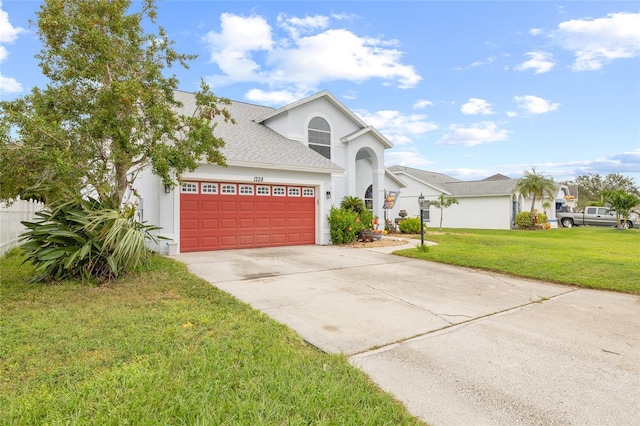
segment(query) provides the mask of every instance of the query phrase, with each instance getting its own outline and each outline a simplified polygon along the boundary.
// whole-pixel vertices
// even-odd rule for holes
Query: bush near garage
[[[356,240],[357,234],[363,227],[358,214],[354,211],[342,208],[338,208],[332,207],[330,211],[328,219],[330,227],[330,232],[331,242],[334,244],[345,244],[350,243]]]

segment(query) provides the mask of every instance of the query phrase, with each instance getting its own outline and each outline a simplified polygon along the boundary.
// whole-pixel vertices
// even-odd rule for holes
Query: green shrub
[[[126,272],[135,270],[141,266],[146,259],[147,251],[145,244],[146,239],[156,240],[149,232],[158,228],[135,221],[135,209],[120,210],[94,199],[72,196],[54,201],[49,207],[37,213],[39,220],[32,222],[22,222],[28,230],[20,236],[25,242],[21,247],[26,255],[25,262],[31,262],[35,267],[35,275],[30,282],[72,279],[107,281],[116,278]]]
[[[334,244],[341,244],[350,243],[356,240],[357,233],[362,227],[358,221],[359,217],[357,213],[349,209],[331,207],[328,219],[330,227],[331,242]]]
[[[400,221],[399,226],[401,233],[415,234],[420,233],[421,229],[421,224],[419,218],[407,218],[404,220]]]
[[[530,228],[532,227],[532,223],[531,214],[529,211],[524,211],[517,213],[515,217],[515,223],[517,227],[517,228],[522,229]]]
[[[548,223],[548,218],[546,214],[544,213],[538,213],[537,216],[537,223],[539,224],[543,224]]]

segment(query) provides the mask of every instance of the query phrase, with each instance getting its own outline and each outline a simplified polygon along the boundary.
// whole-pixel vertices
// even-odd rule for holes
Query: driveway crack
[[[470,319],[454,323],[443,318],[439,315],[422,307],[416,306],[442,319],[449,324],[442,327],[394,341],[387,344],[378,345],[373,348],[350,354],[351,357],[356,356],[366,356],[366,355],[385,351],[396,347],[400,344],[452,328],[461,326],[496,316],[505,313],[517,310],[529,306],[546,302],[580,290],[576,288],[551,296],[539,297],[539,298],[528,302],[476,317],[466,317]],[[401,300],[403,300],[393,295],[385,293],[389,296]],[[371,286],[370,287],[378,291],[383,292]],[[404,301],[413,306],[417,305]],[[458,315],[462,317],[463,315]]]

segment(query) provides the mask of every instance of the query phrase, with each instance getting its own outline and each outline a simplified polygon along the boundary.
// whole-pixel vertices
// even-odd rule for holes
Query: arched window
[[[310,148],[329,159],[331,158],[331,130],[327,121],[319,117],[314,117],[310,122],[308,128],[308,143]]]

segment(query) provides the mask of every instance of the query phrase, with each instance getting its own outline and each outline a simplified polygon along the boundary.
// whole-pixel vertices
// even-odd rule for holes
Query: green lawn
[[[304,343],[294,332],[189,273],[184,265],[158,255],[143,274],[100,287],[68,282],[58,285],[26,284],[31,268],[19,266],[21,258],[14,254],[0,260],[0,425],[73,424],[113,425],[264,425],[330,424],[335,425],[412,425],[421,423],[409,415],[401,404],[380,390],[344,357],[324,354]]]
[[[611,290],[635,294],[640,294],[640,229],[618,230],[614,228],[578,227],[531,231],[517,230],[491,230],[443,229],[443,233],[427,232],[425,240],[437,242],[437,246],[430,246],[426,252],[416,249],[401,250],[395,253],[404,256],[493,271],[519,276],[584,287]]]

